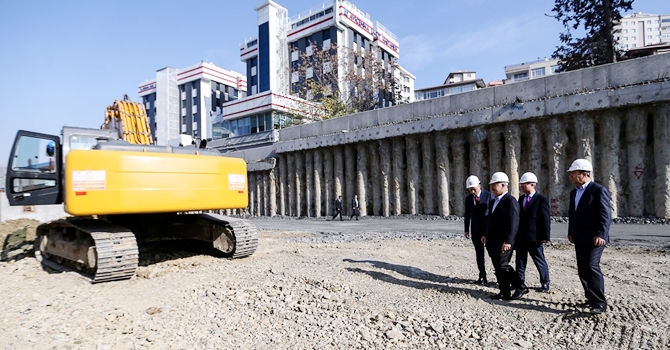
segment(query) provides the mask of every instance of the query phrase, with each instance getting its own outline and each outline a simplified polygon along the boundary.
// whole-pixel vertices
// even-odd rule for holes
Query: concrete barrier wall
[[[346,210],[354,193],[365,204],[361,211],[362,215],[380,215],[417,214],[462,215],[466,176],[474,173],[485,183],[493,172],[504,171],[510,176],[512,194],[518,196],[518,179],[523,172],[532,171],[539,176],[538,190],[550,198],[552,215],[567,215],[567,202],[572,186],[565,171],[575,158],[587,158],[594,163],[594,179],[608,188],[612,196],[612,207],[614,216],[643,216],[670,217],[670,53],[554,75],[543,78],[356,114],[279,131],[279,140],[268,153],[276,154],[277,166],[272,169],[257,167],[250,175],[252,205],[247,209],[250,215],[332,216],[333,202],[337,195],[343,195]]]

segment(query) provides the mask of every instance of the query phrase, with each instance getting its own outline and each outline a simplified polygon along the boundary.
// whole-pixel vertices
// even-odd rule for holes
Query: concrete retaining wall
[[[550,198],[552,215],[567,215],[567,202],[572,186],[565,171],[573,159],[582,157],[591,160],[595,166],[594,178],[612,193],[612,207],[614,216],[645,216],[670,218],[670,54],[664,54],[506,85],[347,116],[307,125],[280,130],[278,143],[261,153],[276,156],[277,168],[250,167],[250,180],[273,183],[272,199],[260,199],[253,190],[256,201],[273,202],[267,211],[251,204],[247,210],[250,215],[332,216],[333,202],[337,195],[343,195],[346,215],[350,213],[349,204],[355,193],[364,203],[361,215],[435,214],[444,215],[463,215],[464,181],[471,173],[486,181],[494,171],[505,171],[510,177],[512,194],[518,196],[518,179],[523,172],[534,171],[539,178],[538,190]],[[259,160],[239,154],[250,162]],[[255,172],[272,175],[255,177]]]

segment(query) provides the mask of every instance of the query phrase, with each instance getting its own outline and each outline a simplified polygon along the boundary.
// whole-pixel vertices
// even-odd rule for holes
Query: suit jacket
[[[575,203],[576,189],[573,189],[570,194],[568,235],[572,236],[573,242],[577,245],[590,246],[594,246],[593,237],[600,237],[609,243],[609,230],[611,223],[611,217],[610,194],[603,186],[594,182],[590,182],[581,197],[578,205],[575,209]]]
[[[524,205],[527,195],[523,195],[519,198],[518,202],[520,209],[520,213],[519,230],[516,237],[517,242],[536,242],[546,240],[550,241],[550,209],[548,201],[546,197],[536,192],[532,197],[528,206],[524,211]]]
[[[341,210],[342,208],[342,199],[341,201],[338,197],[338,199],[336,199],[335,204],[335,208]]]
[[[517,232],[518,232],[520,215],[519,210],[519,205],[516,199],[507,192],[501,199],[494,211],[490,212],[486,244],[489,249],[494,249],[499,250],[504,243],[514,244]],[[492,210],[495,202],[495,196],[489,203],[490,210]]]
[[[464,232],[469,232],[476,237],[480,237],[485,235],[488,227],[489,203],[493,197],[490,192],[482,189],[480,193],[479,205],[476,205],[474,199],[474,194],[469,194],[465,200],[465,212],[464,216],[465,226]]]
[[[352,199],[352,203],[351,201],[352,207],[355,211],[356,210],[360,208],[360,199],[356,200],[358,199]]]

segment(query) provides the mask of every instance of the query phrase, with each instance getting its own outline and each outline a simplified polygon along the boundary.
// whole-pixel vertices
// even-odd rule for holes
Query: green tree
[[[568,71],[615,62],[620,58],[621,52],[617,50],[615,36],[613,29],[614,25],[619,22],[622,17],[621,12],[631,10],[634,0],[556,0],[553,10],[554,17],[564,25],[565,31],[559,35],[561,45],[557,47],[552,56],[559,59],[559,66],[561,71]],[[573,30],[581,29],[586,33],[584,38],[574,38],[572,34]]]

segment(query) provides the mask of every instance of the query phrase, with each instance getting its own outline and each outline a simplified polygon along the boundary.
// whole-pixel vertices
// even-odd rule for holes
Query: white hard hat
[[[466,189],[473,188],[480,184],[481,183],[478,177],[477,176],[471,175],[466,180]]]
[[[497,172],[493,174],[489,183],[490,184],[499,183],[501,182],[505,183],[509,183],[509,179],[507,175],[503,172]]]
[[[569,169],[568,168],[568,172],[577,171],[577,170],[582,171],[592,172],[593,171],[593,167],[591,162],[585,159],[575,159],[577,160],[573,161]]]
[[[521,177],[519,182],[520,184],[529,183],[537,183],[538,181],[537,177],[534,173],[530,172],[525,172]]]

